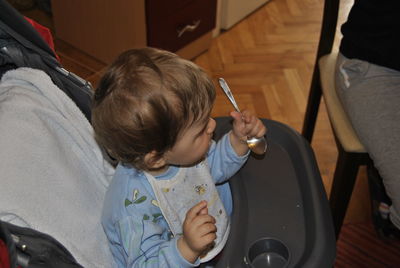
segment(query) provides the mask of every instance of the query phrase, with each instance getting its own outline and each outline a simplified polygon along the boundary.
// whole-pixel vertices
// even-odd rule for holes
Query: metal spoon
[[[248,137],[247,140],[247,144],[248,146],[254,153],[261,154],[265,153],[267,148],[267,143],[265,137],[258,138],[254,137]],[[228,85],[224,79],[223,78],[219,78],[218,80],[221,87],[228,98],[234,107],[237,112],[241,113],[241,112]]]

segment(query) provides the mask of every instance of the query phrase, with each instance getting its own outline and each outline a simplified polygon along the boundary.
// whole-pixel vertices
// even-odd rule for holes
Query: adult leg
[[[355,59],[348,59],[339,53],[336,69],[336,86],[338,93],[353,126],[362,143],[363,143],[380,174],[383,180],[386,191],[392,202],[390,209],[390,214],[391,220],[396,227],[400,229],[400,72],[363,61]]]

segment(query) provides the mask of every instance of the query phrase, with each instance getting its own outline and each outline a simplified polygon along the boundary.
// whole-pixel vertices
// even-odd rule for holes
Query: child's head
[[[145,160],[145,156],[151,152],[160,157],[174,146],[184,131],[193,124],[208,121],[215,97],[215,89],[212,82],[203,70],[193,63],[169,52],[152,48],[131,49],[123,53],[114,61],[103,76],[95,93],[92,114],[92,123],[96,133],[96,140],[115,158],[122,163],[130,164],[139,169],[148,169],[148,165]]]

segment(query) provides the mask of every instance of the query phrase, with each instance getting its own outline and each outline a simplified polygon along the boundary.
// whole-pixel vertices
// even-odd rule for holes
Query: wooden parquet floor
[[[230,85],[240,107],[254,111],[260,117],[272,119],[285,123],[300,132],[301,130],[319,35],[323,4],[322,0],[271,0],[229,30],[222,33],[214,39],[209,50],[195,58],[194,62],[203,67],[216,82],[218,77],[224,77]],[[324,104],[322,102],[312,144],[325,186],[327,192],[329,192],[337,155],[336,149]],[[55,34],[55,42],[56,50],[65,68],[96,85],[105,67],[105,64],[59,40]],[[370,208],[365,170],[361,169],[345,222],[361,222],[370,221]],[[226,116],[233,109],[222,92],[218,89],[216,103],[212,113],[213,116]],[[54,30],[51,18],[38,10],[22,12],[53,30]],[[340,21],[343,22],[352,3],[352,0],[342,0]]]

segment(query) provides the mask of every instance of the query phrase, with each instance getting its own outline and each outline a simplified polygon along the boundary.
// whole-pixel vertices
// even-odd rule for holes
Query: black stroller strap
[[[8,46],[10,47],[2,47],[0,48],[2,52],[3,53],[9,56],[11,61],[17,66],[24,66],[23,59],[24,58],[22,53],[21,50],[16,47]]]
[[[0,238],[6,243],[9,254],[11,268],[21,267],[22,268],[47,268],[51,267],[64,268],[82,268],[81,264],[78,264],[70,252],[58,241],[49,235],[32,229],[18,226],[0,220]]]

